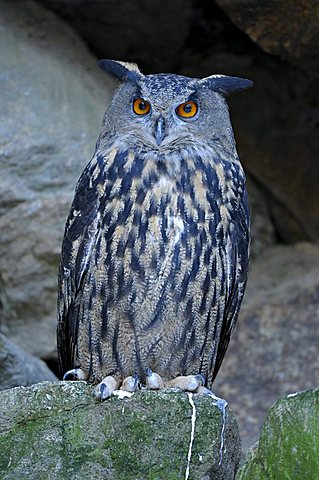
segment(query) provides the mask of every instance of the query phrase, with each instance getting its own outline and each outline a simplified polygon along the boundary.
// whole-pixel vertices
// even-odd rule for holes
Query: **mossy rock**
[[[236,480],[319,480],[319,388],[289,395],[279,400],[270,411],[262,430],[259,443],[250,453],[245,463],[236,476]]]
[[[97,403],[93,396],[93,387],[83,382],[45,382],[29,387],[19,387],[0,392],[0,479],[5,480],[21,478],[44,479],[67,479],[164,480],[202,479],[234,480],[240,456],[240,442],[237,424],[232,412],[227,408],[224,437],[223,459],[220,465],[220,456],[222,417],[220,410],[215,406],[212,398],[206,395],[192,395],[174,390],[164,390],[160,392],[141,391],[128,398],[121,399],[114,397],[102,403]],[[192,427],[196,421],[189,466],[189,477],[186,473],[190,449]]]

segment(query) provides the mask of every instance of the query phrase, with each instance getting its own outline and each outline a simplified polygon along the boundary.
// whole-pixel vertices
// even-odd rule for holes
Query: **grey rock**
[[[18,386],[27,386],[38,383],[45,380],[54,381],[58,380],[44,362],[36,357],[26,352],[5,337],[4,335],[0,334],[0,390],[7,389]]]
[[[0,471],[2,480],[12,480],[20,477],[36,479],[48,478],[46,473],[50,471],[50,479],[87,479],[126,480],[130,478],[135,480],[156,479],[175,480],[179,479],[206,480],[234,480],[240,456],[240,441],[236,421],[231,411],[227,409],[225,429],[225,445],[222,462],[219,466],[222,415],[208,395],[190,395],[172,390],[157,392],[143,391],[137,392],[130,398],[121,399],[114,397],[102,403],[96,403],[93,397],[93,387],[83,382],[61,382],[54,384],[45,382],[28,388],[21,387],[0,392]],[[187,470],[189,457],[189,477]]]
[[[318,4],[316,0],[305,0],[302,2],[295,0],[290,1],[288,9],[286,0],[269,0],[265,1],[255,0],[215,0],[218,4],[229,16],[234,23],[241,29],[249,35],[251,39],[267,52],[273,54],[277,55],[287,61],[302,67],[312,73],[319,74],[318,38],[319,36],[319,25],[315,14]]]
[[[236,476],[236,480],[249,480],[288,479],[295,480],[300,479],[317,480],[319,472],[319,388],[306,391],[294,393],[278,400],[269,412],[261,433],[259,442],[249,454],[244,464]]]
[[[301,243],[294,246],[276,246],[265,251],[251,266],[246,293],[237,326],[220,372],[214,384],[215,393],[228,399],[238,418],[244,451],[257,440],[262,423],[270,406],[281,396],[297,391],[311,388],[319,382],[318,346],[319,342],[319,312],[318,308],[319,294],[319,245]]]
[[[94,59],[77,35],[51,12],[31,1],[14,1],[0,0],[0,84],[1,92],[0,115],[1,119],[0,172],[0,316],[1,330],[18,345],[37,356],[48,357],[55,355],[55,321],[57,277],[59,255],[65,223],[77,179],[93,153],[97,134],[113,85],[97,67]]]

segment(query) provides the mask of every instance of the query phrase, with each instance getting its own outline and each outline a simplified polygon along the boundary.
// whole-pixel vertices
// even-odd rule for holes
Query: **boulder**
[[[47,358],[55,355],[56,299],[58,265],[64,226],[78,177],[93,153],[103,114],[108,103],[113,85],[97,67],[96,61],[76,34],[52,13],[32,1],[20,1],[0,0],[0,85],[1,91],[0,114],[1,118],[0,129],[1,140],[0,151],[0,315],[1,331],[17,344],[32,354]]]
[[[0,390],[7,389],[18,386],[27,386],[38,383],[45,380],[57,381],[57,378],[43,361],[36,357],[26,352],[5,337],[4,335],[0,334]]]
[[[127,398],[112,397],[103,403],[96,403],[93,397],[93,387],[83,382],[63,382],[55,383],[46,382],[27,388],[21,387],[0,392],[0,471],[2,480],[14,480],[20,477],[36,479],[46,478],[49,471],[51,480],[65,478],[75,480],[85,479],[126,480],[130,478],[135,480],[156,479],[175,480],[179,479],[206,480],[234,480],[240,456],[240,441],[236,421],[231,411],[227,408],[224,434],[221,413],[210,396],[189,394],[171,390],[164,390],[160,392],[140,391]],[[223,434],[225,442],[221,457],[220,447]]]
[[[215,393],[228,399],[238,418],[244,451],[258,439],[260,429],[270,405],[283,395],[296,391],[312,388],[319,378],[318,350],[319,340],[318,318],[319,282],[319,246],[305,243],[292,246],[276,246],[265,251],[251,266],[246,293],[238,322],[223,364],[214,385]]]
[[[319,388],[291,394],[277,401],[270,411],[263,427],[258,445],[250,453],[246,461],[236,476],[236,480],[251,480],[288,479],[295,480],[300,479],[317,480],[319,471],[319,427],[318,423],[319,413]]]
[[[276,55],[287,61],[302,67],[312,73],[319,74],[319,61],[318,48],[319,26],[317,15],[318,4],[317,0],[290,1],[282,0],[216,0],[217,4],[225,11],[232,21],[266,52]]]

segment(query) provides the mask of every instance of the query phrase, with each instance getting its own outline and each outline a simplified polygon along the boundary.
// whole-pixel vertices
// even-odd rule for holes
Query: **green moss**
[[[236,480],[317,480],[319,475],[319,389],[302,392],[279,400],[271,410],[263,427],[258,447],[251,455],[237,474]]]
[[[17,478],[20,474],[24,479],[24,472],[28,470],[33,465],[38,464],[37,474],[33,478],[38,479],[47,478],[47,472],[55,469],[63,451],[63,447],[59,439],[56,425],[42,419],[38,419],[27,423],[19,424],[5,435],[0,436],[0,471],[4,473],[1,479],[12,478]]]

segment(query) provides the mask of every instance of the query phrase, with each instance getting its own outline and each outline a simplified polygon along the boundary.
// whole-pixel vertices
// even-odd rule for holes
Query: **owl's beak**
[[[163,117],[161,116],[160,115],[156,121],[154,134],[158,147],[161,144],[166,135],[165,126],[165,121]]]

